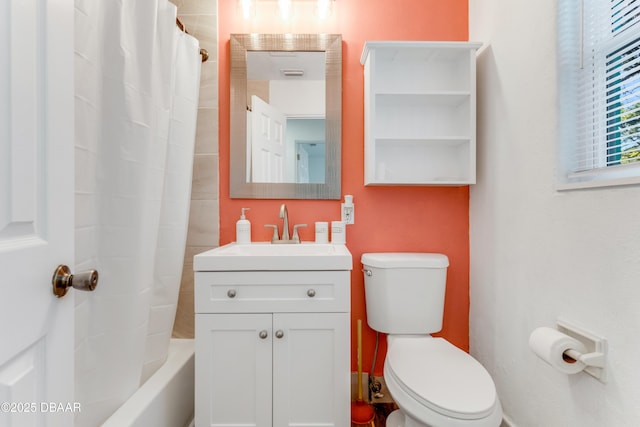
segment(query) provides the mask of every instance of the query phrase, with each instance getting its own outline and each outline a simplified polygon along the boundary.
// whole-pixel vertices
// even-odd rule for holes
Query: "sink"
[[[320,244],[312,243],[290,244],[272,244],[268,242],[257,242],[259,243],[243,244],[231,243],[194,256],[194,271],[262,271],[319,270],[352,270],[352,256],[344,244]]]

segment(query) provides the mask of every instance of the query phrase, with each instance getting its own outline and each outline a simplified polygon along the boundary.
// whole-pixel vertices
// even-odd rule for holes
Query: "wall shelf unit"
[[[365,185],[466,185],[475,183],[476,141],[476,91],[475,70],[476,52],[482,43],[459,42],[380,41],[365,43],[360,62],[364,65],[365,139]]]

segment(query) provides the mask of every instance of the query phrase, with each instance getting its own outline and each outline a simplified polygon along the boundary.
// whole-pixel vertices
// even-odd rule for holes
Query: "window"
[[[569,188],[640,183],[640,0],[558,0],[560,148],[559,188]]]

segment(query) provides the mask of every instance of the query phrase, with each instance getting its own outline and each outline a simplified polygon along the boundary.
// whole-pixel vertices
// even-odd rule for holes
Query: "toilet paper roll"
[[[587,352],[586,347],[579,341],[555,329],[547,327],[539,327],[532,332],[529,339],[529,345],[536,355],[553,367],[559,371],[566,374],[573,374],[583,371],[586,365],[581,362],[562,355],[566,350],[574,350],[582,354]]]

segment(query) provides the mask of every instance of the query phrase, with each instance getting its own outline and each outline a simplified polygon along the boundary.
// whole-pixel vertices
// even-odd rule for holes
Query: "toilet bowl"
[[[397,253],[362,254],[365,277],[365,293],[367,308],[367,322],[373,329],[387,333],[387,351],[383,373],[387,386],[399,409],[390,415],[387,421],[387,427],[498,427],[502,419],[502,411],[492,378],[483,366],[467,353],[442,338],[429,335],[441,329],[448,258],[439,254]]]
[[[388,341],[388,348],[384,366],[384,377],[389,391],[405,416],[405,427],[423,426],[442,427],[496,427],[501,424],[502,412],[492,379],[482,365],[466,353],[442,338],[426,337],[401,337],[389,336]]]

